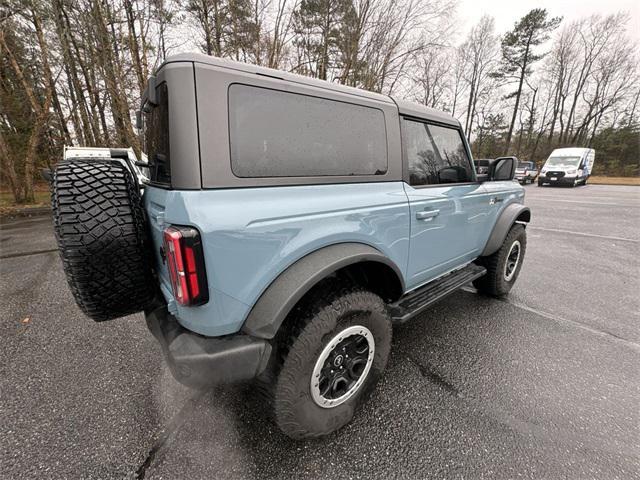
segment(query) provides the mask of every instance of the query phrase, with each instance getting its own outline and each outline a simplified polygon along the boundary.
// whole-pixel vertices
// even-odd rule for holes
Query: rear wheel
[[[84,313],[96,321],[103,321],[123,316],[143,310],[155,296],[155,285],[148,255],[150,250],[147,239],[145,216],[137,184],[128,168],[118,161],[87,159],[75,159],[59,163],[54,171],[52,183],[52,204],[55,233],[67,280],[76,301]]]
[[[520,272],[526,249],[526,232],[525,227],[521,224],[514,224],[507,235],[500,249],[492,255],[479,258],[478,263],[484,266],[487,270],[487,274],[473,281],[474,286],[481,292],[493,296],[499,297],[507,295],[513,286]]]
[[[383,300],[373,293],[355,287],[343,288],[331,288],[318,292],[293,314],[289,330],[281,340],[277,359],[266,376],[272,384],[266,386],[275,422],[286,435],[296,439],[319,437],[337,430],[349,422],[383,373],[390,351],[392,332],[390,319]]]

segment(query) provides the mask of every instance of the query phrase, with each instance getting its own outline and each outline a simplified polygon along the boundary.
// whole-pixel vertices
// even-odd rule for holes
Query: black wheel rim
[[[520,256],[521,249],[520,242],[516,240],[512,245],[510,249],[506,260],[504,276],[506,281],[510,281],[514,276],[517,269]]]
[[[368,374],[374,357],[375,343],[371,331],[364,326],[351,326],[337,334],[326,345],[317,359],[311,380],[311,391],[313,399],[318,405],[324,408],[334,407],[344,402],[353,396],[363,384]]]
[[[322,396],[329,399],[334,400],[343,396],[356,384],[364,372],[368,359],[369,348],[368,343],[365,337],[361,335],[353,335],[343,340],[333,349],[324,363],[319,381],[319,389]]]

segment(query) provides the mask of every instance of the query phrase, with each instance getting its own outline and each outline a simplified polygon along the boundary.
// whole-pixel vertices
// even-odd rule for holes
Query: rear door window
[[[317,97],[233,83],[229,89],[229,118],[231,162],[233,173],[239,177],[298,177],[321,176],[357,176],[384,175],[387,170],[387,150],[385,121],[383,112],[375,108]]]

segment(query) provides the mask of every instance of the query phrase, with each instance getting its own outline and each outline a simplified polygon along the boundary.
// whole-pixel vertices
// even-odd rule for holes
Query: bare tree
[[[445,108],[448,91],[448,86],[451,79],[449,73],[452,67],[451,56],[452,48],[443,48],[439,46],[433,46],[431,47],[426,47],[418,56],[415,62],[418,69],[416,74],[412,79],[413,88],[411,98],[424,105],[433,108]]]
[[[497,39],[495,35],[495,23],[492,17],[485,15],[480,20],[471,30],[466,40],[462,45],[463,58],[465,63],[465,80],[467,84],[468,92],[468,97],[465,124],[465,130],[469,139],[470,139],[480,91],[485,83],[489,80],[492,66],[496,60],[497,46]]]

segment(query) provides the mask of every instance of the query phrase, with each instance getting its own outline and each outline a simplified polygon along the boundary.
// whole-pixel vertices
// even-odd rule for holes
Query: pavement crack
[[[173,416],[161,435],[153,445],[145,458],[136,471],[135,478],[140,479],[144,479],[148,469],[152,464],[154,460],[163,449],[169,444],[171,440],[179,430],[186,422],[202,397],[210,391],[205,390],[189,398],[177,414]]]
[[[443,377],[428,367],[419,362],[411,356],[407,354],[407,359],[418,368],[422,376],[432,383],[437,385],[447,392],[457,397],[462,397],[459,391],[456,387]]]
[[[14,258],[23,257],[42,254],[56,252],[58,251],[58,247],[54,249],[38,250],[37,251],[23,252],[0,255],[0,259],[7,259]]]

